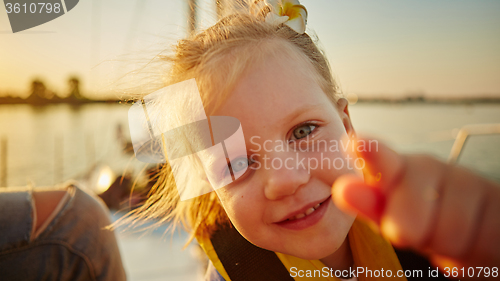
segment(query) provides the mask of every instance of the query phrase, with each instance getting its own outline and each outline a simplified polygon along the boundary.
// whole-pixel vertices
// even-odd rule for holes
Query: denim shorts
[[[78,187],[73,183],[69,183],[57,188],[66,190],[67,194],[53,213],[52,220],[34,235],[34,208],[31,188],[0,188],[0,280],[126,280],[126,275],[123,267],[117,242],[114,232],[105,228],[110,225],[109,211],[101,200],[96,196]]]

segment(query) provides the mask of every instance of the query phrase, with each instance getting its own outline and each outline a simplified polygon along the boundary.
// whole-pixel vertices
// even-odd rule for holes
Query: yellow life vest
[[[251,280],[313,280],[310,278],[315,276],[314,280],[341,280],[335,276],[347,278],[345,272],[331,271],[319,260],[306,260],[280,253],[268,251],[257,247],[247,241],[232,227],[227,227],[216,232],[211,239],[205,238],[197,238],[199,243],[217,270],[226,281]],[[384,280],[391,275],[391,280],[406,280],[398,258],[391,244],[385,239],[373,231],[370,227],[360,220],[356,219],[351,228],[348,235],[353,258],[358,280],[361,281]]]

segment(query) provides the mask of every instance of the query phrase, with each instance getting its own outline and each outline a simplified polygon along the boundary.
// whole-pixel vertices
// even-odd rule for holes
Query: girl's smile
[[[286,216],[285,215],[286,219],[276,222],[276,224],[287,229],[294,230],[302,230],[314,225],[320,221],[323,217],[328,207],[331,202],[331,196],[329,196],[322,201],[318,201],[311,203],[300,209]]]

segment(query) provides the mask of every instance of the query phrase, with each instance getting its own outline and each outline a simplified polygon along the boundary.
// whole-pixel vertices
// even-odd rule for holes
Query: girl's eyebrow
[[[317,110],[325,106],[323,105],[325,104],[313,104],[311,105],[306,105],[299,108],[291,113],[280,120],[278,124],[281,126],[288,125],[286,124],[292,123],[302,115],[308,112],[313,110]]]

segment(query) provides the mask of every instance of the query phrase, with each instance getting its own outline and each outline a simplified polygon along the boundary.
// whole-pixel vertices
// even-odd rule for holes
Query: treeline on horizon
[[[41,105],[59,103],[80,104],[84,103],[107,102],[117,102],[122,100],[116,99],[90,99],[80,92],[81,84],[80,79],[74,75],[68,79],[69,90],[63,98],[53,91],[47,88],[44,82],[39,79],[32,80],[29,94],[27,98],[18,97],[9,95],[0,97],[0,104],[26,104]],[[439,103],[460,104],[483,103],[500,103],[500,93],[497,97],[481,95],[466,97],[444,97],[442,96],[428,97],[424,94],[410,94],[406,96],[393,97],[375,96],[355,96],[354,101],[348,94],[347,98],[351,104],[360,103]]]
[[[360,103],[431,103],[454,104],[460,104],[483,103],[500,103],[500,94],[499,97],[484,96],[468,97],[441,97],[437,96],[431,98],[423,96],[411,96],[390,98],[386,97],[362,97],[358,98],[357,102]]]
[[[39,79],[32,80],[28,97],[24,98],[23,97],[7,95],[0,98],[0,104],[27,104],[40,105],[60,103],[74,104],[78,104],[100,102],[115,102],[118,100],[102,100],[90,99],[80,92],[81,83],[79,78],[75,76],[68,78],[69,91],[62,97],[55,92],[47,88],[44,82]]]

